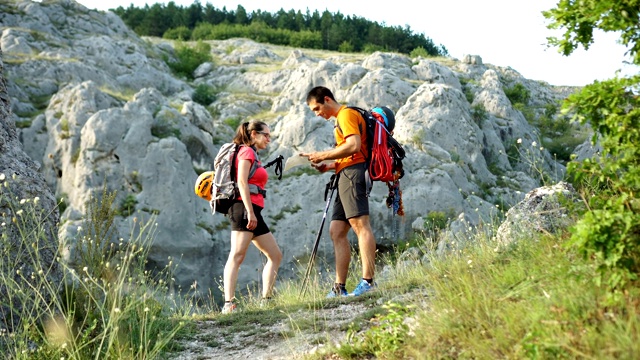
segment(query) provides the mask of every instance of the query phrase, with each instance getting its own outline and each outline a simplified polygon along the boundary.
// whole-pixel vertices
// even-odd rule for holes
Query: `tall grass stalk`
[[[146,269],[146,260],[157,226],[153,216],[148,219],[134,218],[128,239],[115,239],[113,202],[116,194],[104,191],[101,199],[92,198],[88,204],[88,219],[80,230],[74,252],[68,252],[71,245],[62,240],[58,249],[54,249],[56,261],[50,267],[41,257],[40,241],[49,229],[42,227],[47,216],[38,205],[38,198],[14,201],[8,192],[0,192],[0,200],[9,204],[14,217],[11,223],[2,222],[2,228],[15,227],[21,238],[19,253],[9,251],[7,234],[12,231],[3,231],[3,252],[0,261],[0,279],[4,285],[11,313],[1,314],[6,318],[19,318],[20,326],[12,331],[0,334],[0,351],[9,359],[153,359],[170,349],[172,339],[182,327],[182,322],[175,315],[175,310],[166,305],[172,273],[172,264],[161,270],[152,272]],[[55,265],[61,267],[61,281],[51,281],[48,274]],[[26,263],[16,270],[15,257]],[[29,306],[13,307],[11,303],[27,304]],[[21,268],[35,270],[22,273]]]

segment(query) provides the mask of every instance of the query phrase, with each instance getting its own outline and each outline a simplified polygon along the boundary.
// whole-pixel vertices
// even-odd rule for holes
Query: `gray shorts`
[[[338,175],[338,182],[337,195],[333,209],[332,220],[337,220],[346,221],[351,218],[365,215],[369,215],[369,200],[367,196],[367,186],[365,176],[366,164],[360,163],[342,169]]]

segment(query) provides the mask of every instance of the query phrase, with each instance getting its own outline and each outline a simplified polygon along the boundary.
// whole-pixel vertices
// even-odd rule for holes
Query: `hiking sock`
[[[363,278],[363,280],[367,282],[369,285],[373,285],[373,279],[367,279]]]
[[[342,294],[340,293],[346,292],[346,284],[340,283],[334,283],[334,288],[333,288],[335,293],[338,294]]]

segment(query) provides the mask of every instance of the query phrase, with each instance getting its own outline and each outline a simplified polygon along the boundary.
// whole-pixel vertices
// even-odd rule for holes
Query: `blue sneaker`
[[[328,294],[326,297],[327,298],[334,298],[339,296],[340,297],[344,297],[349,295],[347,291],[343,289],[340,290],[339,294],[336,293],[335,289],[332,289]]]
[[[376,287],[375,283],[371,284],[370,284],[365,280],[363,279],[357,286],[354,290],[349,296],[359,296],[372,290]]]

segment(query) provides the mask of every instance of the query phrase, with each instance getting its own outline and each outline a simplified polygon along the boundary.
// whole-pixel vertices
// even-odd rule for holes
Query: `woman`
[[[270,129],[266,123],[259,121],[241,123],[232,142],[240,145],[236,161],[237,181],[240,195],[236,202],[232,205],[227,214],[231,223],[231,250],[224,271],[224,282],[225,304],[222,310],[223,313],[230,313],[236,310],[235,297],[235,289],[237,281],[239,268],[242,263],[251,242],[267,257],[267,262],[263,270],[262,279],[263,284],[262,295],[263,299],[270,299],[278,269],[282,259],[282,253],[273,235],[270,231],[261,214],[264,204],[264,195],[250,193],[250,184],[257,185],[259,189],[264,189],[268,179],[268,174],[259,161],[256,151],[265,149],[270,141]],[[259,165],[253,175],[249,177],[254,161]]]

